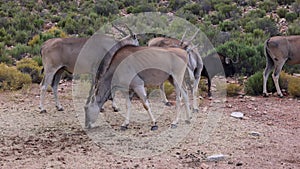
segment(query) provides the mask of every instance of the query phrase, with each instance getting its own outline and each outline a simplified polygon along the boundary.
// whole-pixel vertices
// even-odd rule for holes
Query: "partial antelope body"
[[[233,65],[234,61],[233,62],[230,58],[226,57],[219,53],[214,52],[204,57],[202,57],[202,61],[199,61],[201,60],[197,58],[197,55],[193,55],[190,59],[188,66],[188,71],[194,71],[193,74],[195,80],[194,81],[192,90],[193,96],[194,99],[196,97],[194,93],[198,91],[197,87],[200,79],[199,72],[202,64],[203,68],[201,72],[201,76],[207,77],[208,81],[208,96],[210,97],[212,96],[211,91],[211,79],[216,75],[225,71],[225,77],[232,76],[235,72]],[[180,40],[174,38],[160,37],[159,37],[151,39],[148,43],[148,46],[172,47],[174,47],[187,48],[188,42],[188,41],[184,42],[183,40],[184,39]],[[169,102],[168,101],[165,96],[164,91],[162,96],[163,96],[165,104]],[[218,68],[218,64],[223,66],[223,68],[219,67]],[[163,86],[161,86],[162,92],[163,90]],[[221,64],[220,63],[221,60]]]
[[[268,77],[273,68],[274,70],[272,76],[277,92],[277,93],[279,97],[283,97],[283,95],[280,89],[279,83],[278,81],[280,73],[281,70],[285,63],[290,64],[288,65],[300,64],[300,55],[299,51],[300,47],[300,36],[278,36],[274,37],[269,38],[271,39],[266,40],[264,48],[265,52],[266,60],[266,67],[263,73],[263,94],[264,96],[268,96],[267,89],[267,83]]]
[[[203,67],[203,62],[201,57],[196,47],[191,45],[191,41],[194,39],[198,32],[199,31],[197,31],[190,40],[184,41],[184,39],[186,32],[184,34],[181,40],[178,40],[174,38],[157,37],[152,39],[148,42],[148,46],[169,47],[175,47],[188,50],[188,63],[187,72],[186,82],[190,87],[192,91],[193,101],[193,111],[198,112],[199,110],[197,100],[198,85],[200,80],[201,74]],[[170,104],[166,97],[164,90],[164,86],[163,82],[160,86],[162,93],[163,100],[166,105],[170,105]],[[193,84],[192,86],[190,82],[194,83]]]
[[[42,61],[43,63],[44,77],[41,83],[40,105],[41,113],[46,112],[44,105],[45,95],[48,84],[52,87],[57,109],[62,112],[63,108],[59,101],[57,93],[58,86],[61,76],[64,71],[68,71],[69,73],[73,73],[76,65],[76,73],[80,74],[87,73],[92,74],[92,84],[87,102],[88,104],[93,88],[96,71],[98,63],[98,58],[108,52],[110,48],[119,42],[112,37],[105,35],[100,34],[96,34],[88,41],[88,38],[56,38],[47,40],[42,46],[41,51]],[[132,34],[121,40],[124,44],[138,44],[137,40]],[[79,58],[77,57],[82,49],[86,50],[86,56]],[[116,112],[118,109],[113,101],[113,108]],[[82,47],[88,42],[90,43],[86,48]]]
[[[177,48],[140,47],[140,46],[127,45],[120,48],[112,57],[108,57],[103,61],[104,65],[100,65],[102,69],[97,73],[99,78],[97,81],[95,93],[90,104],[86,105],[85,109],[86,117],[86,122],[85,124],[87,128],[93,127],[99,113],[99,110],[112,93],[116,90],[121,90],[126,97],[127,115],[120,129],[126,129],[129,124],[131,109],[130,95],[133,91],[139,96],[144,107],[147,111],[152,121],[152,125],[151,130],[156,130],[158,127],[155,118],[152,113],[146,93],[145,86],[162,84],[164,81],[169,80],[175,86],[176,97],[177,105],[176,103],[177,117],[172,123],[171,127],[176,127],[179,120],[180,110],[180,102],[179,95],[181,94],[185,103],[186,113],[186,122],[190,122],[190,114],[188,98],[181,85],[187,65],[187,51]]]

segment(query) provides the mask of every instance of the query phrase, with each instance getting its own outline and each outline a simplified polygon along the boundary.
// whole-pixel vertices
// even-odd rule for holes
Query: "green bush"
[[[261,71],[258,72],[248,78],[245,84],[245,89],[246,94],[253,95],[261,95],[263,91],[263,72]],[[267,89],[272,92],[275,91],[275,86],[273,84],[271,76],[269,76],[267,84]]]
[[[23,58],[23,57],[26,53],[30,53],[31,49],[29,46],[21,44],[17,44],[13,49],[9,51],[9,55],[10,53],[14,59],[15,58],[17,60],[19,60]]]
[[[263,71],[260,71],[249,77],[245,84],[245,92],[250,95],[258,95],[262,94],[263,90]],[[292,76],[282,71],[280,74],[279,81],[280,88],[283,89],[287,90],[288,88],[289,83]],[[267,83],[267,88],[268,92],[276,92],[276,90],[272,77],[272,76],[270,73]]]
[[[286,15],[288,11],[287,9],[283,8],[279,8],[279,10],[278,8],[276,12],[280,18],[284,18]]]
[[[24,87],[29,85],[31,82],[31,78],[28,74],[24,74],[19,71],[14,67],[9,67],[6,65],[2,63],[0,63],[0,90],[18,90]]]
[[[182,7],[189,2],[187,1],[189,0],[170,0],[169,3],[168,9],[169,8],[174,11],[177,10]]]
[[[300,84],[299,86],[300,82],[300,79],[296,77],[292,77],[289,81],[288,86],[288,93],[293,96],[296,97],[300,97]]]
[[[28,58],[25,58],[17,62],[16,66],[19,71],[25,74],[31,75],[32,83],[40,83],[42,79],[43,78],[41,74],[40,74],[42,67],[38,65],[38,63],[32,59]]]
[[[286,13],[285,17],[288,22],[293,22],[296,18],[297,20],[297,14],[293,12],[289,12],[287,13]]]
[[[237,29],[236,24],[235,24],[231,21],[225,21],[219,24],[219,25],[222,31],[226,31],[224,32],[235,30],[233,29]]]
[[[261,1],[259,4],[259,8],[265,10],[267,12],[271,12],[271,11],[276,9],[278,5],[278,3],[276,2],[273,1],[275,0],[263,0],[265,1]]]
[[[300,29],[299,25],[300,23],[300,19],[295,20],[292,24],[289,25],[288,30],[288,35],[300,35]]]

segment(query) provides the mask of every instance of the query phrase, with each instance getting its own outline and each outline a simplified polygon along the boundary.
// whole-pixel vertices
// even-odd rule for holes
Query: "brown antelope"
[[[197,97],[198,85],[200,80],[201,74],[203,67],[203,62],[201,57],[196,47],[191,45],[191,41],[195,38],[198,33],[199,29],[192,37],[190,40],[184,41],[185,36],[186,32],[183,35],[181,40],[175,39],[176,38],[171,38],[159,37],[151,39],[148,43],[148,46],[169,47],[175,47],[183,49],[189,50],[191,54],[187,55],[190,57],[188,59],[187,76],[189,76],[185,78],[187,83],[190,87],[192,91],[193,101],[193,110],[194,112],[198,112],[199,110],[197,102]],[[160,84],[160,88],[162,92],[163,101],[166,105],[170,105],[170,104],[166,97],[164,90],[164,84]],[[190,82],[194,82],[192,86]]]
[[[189,71],[194,71],[193,76],[195,78],[192,90],[193,96],[193,100],[195,100],[196,94],[200,78],[198,70],[199,71],[202,64],[203,68],[201,72],[201,76],[207,77],[208,81],[208,96],[210,97],[212,96],[211,91],[211,80],[216,74],[221,73],[225,70],[225,75],[226,77],[231,76],[233,75],[235,71],[233,65],[233,63],[237,63],[239,61],[233,61],[230,58],[226,57],[219,53],[214,52],[202,58],[201,64],[199,59],[197,63],[192,60],[198,59],[195,57],[193,58],[189,61],[188,68]],[[188,41],[184,41],[184,35],[181,40],[175,39],[176,38],[163,37],[159,37],[151,39],[148,43],[148,46],[173,47],[187,48],[188,43],[189,45],[192,39]],[[170,105],[166,97],[164,92],[163,83],[160,87],[162,91],[162,95],[163,99],[166,104],[166,105]],[[223,68],[223,69],[220,67],[216,67],[216,65],[222,65],[218,62],[220,62],[221,61]]]
[[[176,127],[179,120],[180,112],[180,101],[179,96],[182,95],[186,110],[186,122],[189,123],[191,115],[190,114],[189,104],[187,95],[181,86],[188,60],[188,54],[185,50],[178,48],[141,47],[140,46],[127,45],[120,48],[115,54],[110,57],[105,57],[97,73],[97,78],[98,76],[95,92],[90,103],[85,106],[85,115],[86,119],[85,124],[86,128],[91,128],[96,121],[100,109],[106,101],[115,90],[122,90],[126,98],[127,114],[121,128],[123,130],[127,129],[130,120],[131,108],[130,96],[134,91],[139,97],[144,107],[147,111],[152,121],[152,125],[151,130],[156,130],[158,127],[151,110],[145,89],[145,86],[151,85],[159,85],[168,80],[174,85],[176,94],[176,104],[177,116],[171,125],[172,128]]]
[[[66,72],[73,73],[76,65],[77,68],[75,72],[79,74],[88,73],[92,75],[92,83],[90,94],[87,100],[88,104],[92,91],[94,82],[93,81],[95,79],[94,75],[97,71],[93,69],[95,69],[99,63],[95,62],[95,60],[106,53],[114,45],[119,42],[112,37],[105,35],[101,34],[97,34],[92,36],[89,41],[89,38],[55,38],[47,40],[42,46],[41,51],[42,60],[43,66],[44,77],[41,83],[40,104],[41,113],[45,113],[44,103],[46,90],[49,85],[52,87],[57,109],[59,111],[63,111],[63,108],[59,101],[57,93],[58,85],[62,74],[65,70]],[[130,33],[131,34],[121,40],[122,44],[139,44],[134,34],[129,30]],[[88,55],[80,58],[77,57],[82,49],[89,50]],[[118,109],[113,101],[113,109],[118,112]],[[87,45],[88,49],[83,48],[88,41],[92,45]],[[121,34],[127,35],[123,30]],[[113,25],[116,29],[121,30]]]
[[[274,70],[272,76],[277,92],[277,93],[279,97],[283,97],[283,95],[280,89],[279,83],[278,81],[280,73],[284,64],[286,63],[290,65],[299,64],[300,64],[300,55],[299,51],[300,45],[300,36],[275,36],[277,37],[272,37],[269,39],[265,41],[264,52],[265,50],[266,62],[266,67],[263,73],[263,94],[264,96],[268,96],[267,89],[267,83],[268,77],[273,68]]]

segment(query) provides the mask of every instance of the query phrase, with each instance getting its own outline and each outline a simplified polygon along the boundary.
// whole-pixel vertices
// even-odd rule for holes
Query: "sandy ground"
[[[263,98],[246,96],[242,97],[229,97],[224,100],[212,100],[204,99],[200,101],[200,113],[193,113],[192,124],[188,125],[180,123],[177,129],[172,130],[184,133],[184,137],[178,140],[174,137],[163,143],[157,141],[157,145],[162,147],[156,149],[149,153],[139,154],[134,154],[135,151],[130,151],[126,157],[119,155],[121,145],[114,144],[114,141],[106,141],[104,145],[92,139],[87,135],[93,133],[82,128],[76,114],[72,99],[72,88],[70,82],[62,85],[59,93],[61,101],[65,109],[64,111],[56,111],[52,93],[47,92],[46,106],[47,114],[40,114],[38,109],[39,97],[39,90],[38,85],[33,85],[28,89],[15,92],[0,92],[0,168],[113,168],[250,168],[300,168],[300,101],[289,97],[281,99],[276,97]],[[165,108],[159,107],[155,110],[163,109],[167,113],[159,114],[158,122],[159,130],[150,132],[150,122],[148,118],[139,121],[135,117],[145,117],[132,115],[133,121],[125,133],[119,130],[122,120],[122,113],[114,113],[108,104],[102,117],[111,126],[110,130],[120,135],[125,135],[138,140],[144,138],[157,138],[161,134],[169,130],[169,126],[174,116],[174,106]],[[243,119],[234,118],[229,115],[236,110],[245,114]],[[208,156],[221,154],[225,156],[215,161],[206,159]],[[143,111],[142,105],[135,99],[134,104],[139,111]],[[138,147],[147,150],[152,146],[144,145],[134,145]],[[103,129],[101,125],[94,131],[99,131]],[[170,144],[169,148],[164,148],[165,144]],[[122,144],[127,142],[121,140]]]

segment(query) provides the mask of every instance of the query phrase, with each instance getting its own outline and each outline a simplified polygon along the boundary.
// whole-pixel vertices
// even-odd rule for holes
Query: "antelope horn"
[[[199,46],[199,42],[198,44],[192,46],[194,47],[191,48],[192,50],[198,47]]]
[[[129,35],[128,34],[122,30],[120,29],[112,23],[112,26],[120,32],[125,36]],[[126,24],[126,26],[127,26],[127,25]]]
[[[180,46],[183,44],[185,36],[187,32],[187,31],[186,29],[182,37],[180,42]]]
[[[199,31],[199,28],[196,32],[191,38],[188,42],[190,42],[195,38]]]

